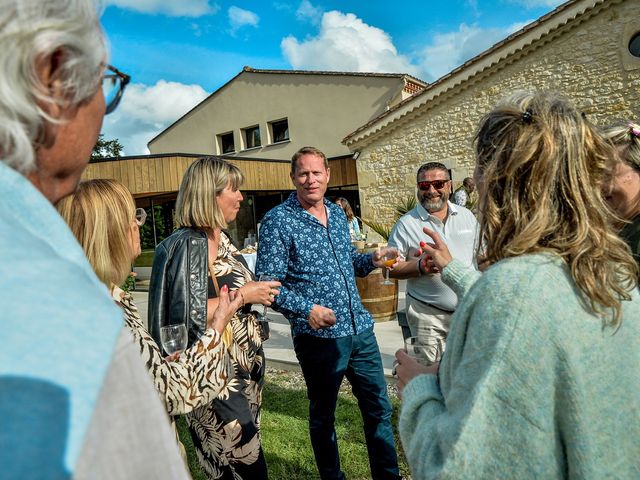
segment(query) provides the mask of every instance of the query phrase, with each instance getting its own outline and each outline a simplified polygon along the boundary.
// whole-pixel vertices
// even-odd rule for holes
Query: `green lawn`
[[[300,373],[268,369],[264,389],[262,416],[262,441],[271,480],[310,480],[319,478],[317,472],[308,435],[308,404],[305,387]],[[349,480],[370,479],[368,459],[362,426],[362,421],[355,397],[351,393],[350,386],[345,382],[340,392],[336,414],[336,429],[340,448],[341,466]],[[191,472],[194,480],[206,480],[198,465],[189,436],[184,419],[180,419],[178,423],[181,438],[187,450]],[[401,474],[406,478],[410,478],[408,467],[400,448],[396,431],[396,441],[398,446]],[[397,415],[399,403],[394,393],[390,392],[394,410],[393,424],[397,426]]]
[[[135,260],[135,266],[140,267],[151,267],[153,262],[154,254],[154,249],[148,249],[142,251],[141,255]]]

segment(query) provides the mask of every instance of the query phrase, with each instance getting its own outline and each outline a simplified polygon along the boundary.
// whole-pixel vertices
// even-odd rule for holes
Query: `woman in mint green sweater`
[[[461,301],[453,317],[446,351],[439,367],[421,367],[400,350],[396,355],[398,383],[403,399],[400,420],[401,439],[414,479],[441,478],[640,478],[640,297],[637,287],[639,269],[610,224],[611,215],[600,191],[611,148],[580,112],[563,99],[544,94],[517,94],[506,100],[484,118],[476,138],[477,165],[475,174],[480,196],[479,213],[489,269],[480,275],[452,259],[437,233],[425,230],[433,242],[424,248],[424,267],[441,271],[443,280],[453,287]]]

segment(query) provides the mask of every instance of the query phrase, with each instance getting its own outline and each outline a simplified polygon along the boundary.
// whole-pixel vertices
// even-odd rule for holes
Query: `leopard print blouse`
[[[238,388],[238,381],[234,376],[230,355],[223,343],[220,334],[213,329],[207,329],[202,337],[190,348],[182,352],[178,359],[172,362],[166,361],[159,347],[143,325],[137,308],[131,295],[116,287],[112,289],[112,297],[123,308],[125,324],[131,331],[156,388],[170,415],[186,414],[209,403],[215,398],[228,396],[229,392]]]

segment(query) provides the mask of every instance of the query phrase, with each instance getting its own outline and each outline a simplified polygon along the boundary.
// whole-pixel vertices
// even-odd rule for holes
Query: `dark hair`
[[[420,173],[431,170],[441,170],[445,172],[447,180],[450,180],[450,175],[448,170],[446,166],[439,162],[429,162],[422,165],[418,170],[416,176],[416,181],[419,181]]]
[[[295,173],[296,168],[298,159],[305,155],[309,154],[317,156],[323,159],[324,165],[327,170],[329,169],[329,164],[327,159],[324,153],[318,149],[310,146],[300,148],[292,157],[291,162],[291,172]]]
[[[469,177],[466,177],[463,181],[463,185],[466,187],[470,186],[469,185],[474,183],[473,178]]]

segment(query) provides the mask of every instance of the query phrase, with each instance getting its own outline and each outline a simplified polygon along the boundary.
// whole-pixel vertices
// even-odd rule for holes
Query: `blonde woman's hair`
[[[611,146],[577,109],[562,97],[553,94],[520,92],[504,100],[483,118],[475,138],[477,162],[481,182],[479,205],[481,234],[486,243],[486,257],[491,264],[505,258],[539,252],[550,252],[562,258],[566,263],[587,307],[604,319],[605,323],[620,325],[621,301],[630,299],[630,291],[637,285],[638,269],[626,245],[615,233],[612,223],[614,217],[601,194],[601,186],[607,171],[607,162],[614,153]]]
[[[627,121],[617,123],[603,128],[603,134],[616,148],[617,153],[615,159],[626,163],[640,174],[640,125]],[[638,192],[631,210],[631,219],[640,213],[640,192]]]
[[[210,231],[216,228],[226,228],[227,226],[222,213],[218,207],[216,198],[229,184],[235,191],[243,184],[244,177],[240,169],[236,166],[222,159],[215,157],[203,157],[192,163],[186,170],[181,183],[176,202],[175,220],[178,227],[190,227]]]
[[[59,202],[57,208],[84,250],[88,259],[99,279],[108,287],[122,284],[131,270],[131,249],[129,239],[129,232],[135,219],[135,203],[131,194],[125,186],[115,180],[103,179],[81,181],[76,191]]]

